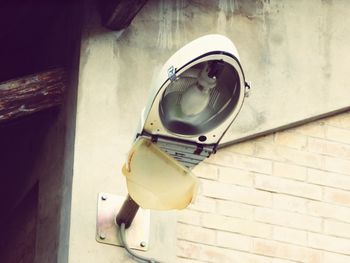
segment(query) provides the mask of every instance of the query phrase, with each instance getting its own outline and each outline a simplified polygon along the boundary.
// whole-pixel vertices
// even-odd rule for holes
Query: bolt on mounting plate
[[[96,240],[101,243],[119,246],[121,246],[119,235],[119,227],[116,223],[115,219],[126,197],[124,196],[119,196],[106,193],[100,193],[98,196],[97,219],[96,228]],[[148,250],[149,239],[150,221],[150,211],[145,209],[140,208],[137,213],[130,227],[126,230],[126,234],[127,242],[130,248],[136,249],[144,251]]]

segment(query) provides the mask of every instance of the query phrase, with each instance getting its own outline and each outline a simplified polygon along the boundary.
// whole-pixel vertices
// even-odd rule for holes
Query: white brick
[[[176,263],[198,263],[198,260],[190,259],[186,258],[182,258],[178,257],[176,259]]]
[[[222,148],[218,153],[211,156],[206,162],[214,164],[243,169],[249,171],[258,172],[267,174],[271,174],[272,170],[272,162],[268,160],[265,160],[258,158],[242,155],[230,152]]]
[[[325,160],[324,159],[325,157],[312,153],[300,150],[292,149],[286,147],[280,146],[278,146],[277,150],[277,154],[281,156],[287,162],[298,165],[308,167],[315,168],[319,168],[317,169],[323,168]]]
[[[339,158],[350,159],[350,145],[348,144],[341,143],[330,141],[314,138],[309,138],[308,141],[308,149],[310,152],[327,155]]]
[[[220,200],[217,204],[217,210],[219,214],[226,215],[232,217],[247,219],[252,219],[254,215],[254,206],[245,204],[228,201]]]
[[[295,261],[285,260],[287,259],[272,258],[271,261],[271,263],[295,263]],[[309,261],[308,263],[310,263]]]
[[[315,248],[345,254],[350,254],[350,239],[347,239],[335,237],[313,233],[309,233],[308,236],[308,240],[309,246]]]
[[[334,214],[335,210],[336,210],[336,206],[329,204],[321,202],[315,201],[310,201],[308,204],[308,214],[318,217],[326,217],[330,215]],[[350,216],[350,214],[348,215]],[[350,217],[348,218],[350,219]]]
[[[350,112],[345,122],[343,117],[326,119],[326,126],[321,122],[316,122],[276,134],[273,141],[272,136],[243,143],[224,149],[199,168],[203,181],[202,194],[196,203],[179,216],[179,226],[178,231],[179,245],[178,253],[180,263],[210,262],[230,263],[234,262],[265,263],[346,263],[350,262],[350,136]]]
[[[257,189],[261,189],[274,192],[280,193],[291,194],[289,195],[299,196],[312,199],[319,200],[322,198],[322,187],[302,182],[277,177],[273,176],[260,175],[256,175],[255,181],[255,185]]]
[[[253,252],[259,254],[271,257],[292,260],[300,262],[311,263],[322,262],[322,252],[294,245],[273,241],[255,238],[253,241]]]
[[[310,168],[308,171],[308,182],[315,184],[323,185],[326,186],[330,186],[343,189],[350,190],[350,176],[348,175],[344,175],[333,173],[335,172],[330,172],[313,169]]]
[[[225,216],[210,214],[204,214],[203,217],[202,223],[204,227],[232,232],[246,235],[266,238],[270,238],[272,234],[272,227],[269,225],[248,220],[244,219],[233,218]]]
[[[233,145],[229,147],[227,147],[224,149],[231,152],[240,153],[238,154],[253,155],[255,152],[255,146],[254,141],[248,140],[250,141],[243,142]]]
[[[292,229],[283,227],[275,226],[273,228],[273,239],[279,241],[305,246],[307,243],[307,232],[305,231]]]
[[[266,192],[257,190],[250,188],[238,186],[215,182],[203,182],[202,187],[203,195],[210,197],[228,200],[237,201],[243,203],[256,205],[263,206],[271,206],[272,202],[272,197],[271,193]]]
[[[198,259],[200,256],[200,252],[201,248],[199,244],[189,242],[180,240],[178,240],[177,243],[177,250],[176,255],[180,257],[188,258],[193,259]]]
[[[283,194],[279,194],[275,193],[277,194],[273,194],[273,208],[277,209],[278,210],[285,210],[293,212],[304,213],[306,213],[307,209],[307,199],[287,195]]]
[[[245,236],[233,233],[227,232],[218,231],[217,234],[217,246],[227,248],[244,251],[250,251],[252,244],[252,238],[250,237]]]
[[[346,129],[329,126],[327,126],[326,129],[326,137],[327,139],[336,141],[344,143],[350,144],[350,130]]]
[[[251,172],[244,170],[234,168],[224,167],[219,167],[219,181],[225,183],[238,185],[245,186],[253,186],[254,182],[254,174]]]
[[[350,130],[350,112],[346,112],[346,113],[339,114],[323,119],[323,122],[327,125]]]
[[[197,177],[213,180],[217,180],[218,178],[218,167],[209,164],[204,162],[201,162],[200,164],[194,167],[192,171]]]
[[[256,142],[256,151],[255,155],[260,158],[268,159],[270,160],[283,162],[287,160],[286,159],[278,153],[278,147],[277,147],[273,144],[270,143]]]
[[[196,242],[197,243],[202,243],[212,245],[215,245],[216,235],[215,231],[210,229],[204,228],[198,226],[194,226],[185,224],[177,224],[177,238],[179,239]]]
[[[345,206],[350,207],[350,192],[348,191],[330,188],[325,188],[324,191],[324,199],[325,201]]]
[[[200,225],[202,213],[195,211],[194,211],[187,209],[183,209],[185,210],[178,211],[178,222],[180,222],[195,225]]]
[[[195,203],[190,204],[188,208],[192,210],[194,210],[204,212],[215,212],[216,208],[216,200],[215,200],[211,198],[207,198],[203,196],[197,196],[194,202]]]
[[[343,174],[350,175],[350,160],[338,159],[339,158],[329,157],[324,157],[325,159],[324,169],[330,171]]]
[[[325,152],[326,147],[326,143],[327,141],[323,139],[317,138],[308,137],[308,142],[307,149],[308,151],[313,153],[324,154]]]
[[[290,212],[282,211],[278,211],[271,209],[258,207],[255,211],[255,216],[256,220],[262,222],[281,226],[294,228],[299,229],[319,232],[322,228],[322,220],[319,218]]]
[[[273,175],[281,177],[284,177],[292,179],[304,181],[306,179],[307,173],[307,168],[290,164],[282,163],[278,162],[274,162],[273,167]]]
[[[331,204],[327,203],[319,202],[315,201],[312,201],[308,202],[308,214],[319,217],[327,218],[331,218],[347,222],[350,222],[350,210],[349,208]]]
[[[306,147],[307,141],[307,137],[304,135],[291,131],[285,131],[281,132],[277,132],[275,135],[275,143],[281,145],[297,149],[303,149]]]
[[[202,261],[208,262],[223,263],[271,263],[270,258],[265,257],[263,256],[255,255],[248,253],[240,251],[232,250],[229,249],[202,245],[201,250],[201,254],[199,259]]]
[[[210,262],[219,262],[228,263],[237,262],[237,256],[234,255],[234,251],[227,249],[209,246],[205,246],[207,247],[202,247],[202,251],[199,258],[201,261]]]
[[[349,223],[345,223],[332,220],[325,220],[324,223],[324,232],[325,234],[334,235],[334,236],[350,238],[350,225]]]
[[[322,138],[326,137],[325,136],[325,127],[323,122],[321,121],[315,121],[310,123],[302,125],[298,127],[289,130],[291,131],[308,136]]]
[[[343,255],[329,252],[324,252],[324,256],[323,261],[325,263],[349,263],[350,261],[350,256]]]

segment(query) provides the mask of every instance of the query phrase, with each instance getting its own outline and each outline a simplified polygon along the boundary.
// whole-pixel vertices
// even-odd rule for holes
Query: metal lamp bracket
[[[101,243],[119,246],[122,246],[119,237],[119,227],[116,223],[116,217],[125,199],[125,196],[119,196],[106,193],[99,193],[98,198],[97,216],[96,233],[96,240]],[[150,210],[140,208],[137,213],[130,227],[126,230],[126,234],[129,247],[138,250],[147,251],[149,246],[150,220]]]

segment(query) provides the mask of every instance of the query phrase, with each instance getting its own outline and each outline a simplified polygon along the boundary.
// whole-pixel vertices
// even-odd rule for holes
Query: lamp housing
[[[137,133],[137,137],[141,135],[149,136],[156,140],[160,138],[181,143],[189,143],[194,145],[209,146],[215,149],[241,109],[247,88],[237,49],[231,40],[221,35],[206,35],[187,44],[167,60],[152,85],[148,101],[142,113],[140,124]]]

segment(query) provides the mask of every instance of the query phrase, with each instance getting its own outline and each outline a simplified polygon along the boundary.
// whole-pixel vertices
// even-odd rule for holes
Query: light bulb
[[[208,65],[206,65],[201,72],[198,78],[196,83],[190,86],[183,94],[180,103],[181,109],[184,114],[190,116],[196,115],[200,113],[205,109],[208,104],[210,96],[210,92],[216,85],[216,76],[210,77],[208,75]]]
[[[200,89],[199,85],[197,83],[195,84],[190,86],[187,90],[182,96],[181,102],[180,103],[181,109],[184,114],[189,116],[198,114],[203,111],[208,104],[209,100],[209,94],[208,90]]]

